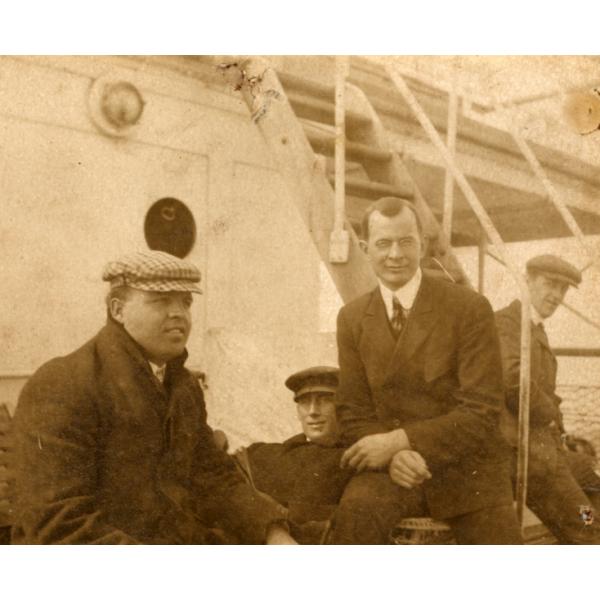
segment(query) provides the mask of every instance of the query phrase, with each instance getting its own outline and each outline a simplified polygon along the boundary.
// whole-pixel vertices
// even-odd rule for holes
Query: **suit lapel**
[[[390,327],[384,302],[379,287],[373,291],[362,320],[362,334],[360,346],[361,353],[370,365],[371,376],[375,381],[382,382],[385,377],[389,357],[393,354],[396,342]]]
[[[435,289],[429,278],[423,276],[422,282],[405,326],[395,345],[394,351],[391,355],[386,372],[386,381],[394,377],[413,356],[426,340],[436,326],[439,314],[436,309],[435,294]]]

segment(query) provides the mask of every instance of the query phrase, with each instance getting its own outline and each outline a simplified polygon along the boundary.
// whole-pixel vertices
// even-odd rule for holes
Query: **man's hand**
[[[419,485],[424,481],[432,477],[424,458],[417,452],[412,450],[402,450],[393,456],[389,469],[389,473],[391,478],[394,482],[402,487],[409,489]]]
[[[276,523],[269,526],[266,536],[266,545],[297,545],[297,543],[291,536],[285,527]]]
[[[410,444],[404,430],[399,429],[386,433],[374,434],[363,437],[344,452],[342,456],[340,464],[342,468],[354,468],[357,472],[361,472],[365,470],[376,470],[387,466],[394,455],[399,451],[410,448]]]

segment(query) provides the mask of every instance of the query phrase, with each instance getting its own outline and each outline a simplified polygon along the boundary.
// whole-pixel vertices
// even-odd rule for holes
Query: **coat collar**
[[[547,336],[543,330],[538,326],[537,326],[531,321],[532,338],[536,340],[540,344],[554,355],[550,346]],[[513,314],[515,320],[518,321],[520,328],[520,322],[522,307],[520,300],[515,300],[509,305],[509,309]]]
[[[160,417],[165,414],[167,397],[163,388],[154,377],[149,363],[142,348],[127,332],[121,325],[109,318],[107,324],[99,333],[96,339],[96,346],[105,385],[111,389],[110,393],[121,398],[123,407],[127,407],[132,414],[141,415],[149,404]],[[165,385],[171,388],[176,385],[180,378],[187,355],[186,351],[181,355],[168,362],[165,380]]]

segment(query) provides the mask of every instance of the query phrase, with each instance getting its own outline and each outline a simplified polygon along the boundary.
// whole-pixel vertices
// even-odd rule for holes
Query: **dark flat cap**
[[[191,263],[164,252],[148,250],[124,255],[117,259],[108,263],[104,269],[102,279],[110,283],[112,288],[124,286],[146,291],[167,292],[176,291],[202,293],[197,284],[201,278],[199,269]]]
[[[320,391],[335,394],[338,386],[339,378],[339,370],[337,367],[323,366],[315,366],[295,373],[286,380],[285,385],[294,392],[294,399],[297,400],[303,395],[312,392]]]
[[[572,286],[576,287],[580,284],[582,279],[580,271],[573,265],[557,256],[549,254],[532,257],[526,264],[527,271],[535,271],[543,274],[551,278],[565,282]]]

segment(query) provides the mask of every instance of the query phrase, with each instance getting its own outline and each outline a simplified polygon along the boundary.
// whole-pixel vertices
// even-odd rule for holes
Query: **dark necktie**
[[[400,333],[406,322],[406,316],[404,312],[403,308],[400,302],[396,296],[393,296],[393,302],[392,307],[393,307],[391,323],[392,328],[396,337],[398,337]]]
[[[539,322],[535,327],[537,328],[540,335],[545,344],[549,346],[549,343],[545,328],[542,322]]]

